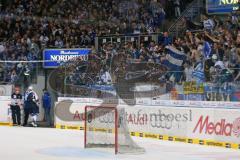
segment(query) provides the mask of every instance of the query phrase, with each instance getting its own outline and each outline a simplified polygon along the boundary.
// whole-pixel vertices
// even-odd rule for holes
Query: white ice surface
[[[201,146],[197,145],[164,141],[140,138],[133,138],[138,144],[146,149],[146,153],[139,155],[115,155],[112,149],[83,149],[83,131],[71,130],[48,129],[38,128],[9,127],[0,127],[0,160],[73,160],[77,159],[82,160],[240,160],[240,151],[236,150],[212,147]]]

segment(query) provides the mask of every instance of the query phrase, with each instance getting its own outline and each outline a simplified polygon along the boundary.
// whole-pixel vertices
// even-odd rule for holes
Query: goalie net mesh
[[[115,154],[120,153],[124,154],[125,153],[132,153],[136,154],[145,152],[145,149],[138,146],[132,139],[129,133],[129,132],[126,121],[124,108],[106,107],[101,107],[103,106],[98,107],[94,106],[86,106],[85,109],[85,138],[84,142],[85,144],[85,148],[114,148],[115,150]]]

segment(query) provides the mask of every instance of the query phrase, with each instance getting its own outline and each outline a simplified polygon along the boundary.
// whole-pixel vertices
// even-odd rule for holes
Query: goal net
[[[137,145],[132,139],[129,133],[129,132],[126,121],[124,108],[107,107],[99,106],[98,107],[94,106],[86,106],[85,109],[85,134],[84,139],[85,137],[84,144],[85,148],[114,148],[115,150],[115,154],[120,153],[124,154],[125,153],[130,153],[135,154],[144,153],[145,149]]]

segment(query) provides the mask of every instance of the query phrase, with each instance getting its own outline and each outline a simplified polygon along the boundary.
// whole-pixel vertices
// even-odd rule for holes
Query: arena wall
[[[149,138],[153,138],[157,140],[165,140],[189,143],[222,147],[237,149],[240,149],[240,102],[212,102],[178,101],[147,100],[142,99],[136,101],[136,105],[132,106],[128,106],[121,100],[117,106],[125,108],[127,121],[131,135],[134,136]],[[84,117],[82,114],[86,105],[100,106],[103,100],[90,98],[59,98],[55,106],[55,124],[56,128],[65,129],[71,129],[84,130]],[[2,96],[0,99],[0,125],[11,125],[11,113],[9,108],[10,98],[9,96]],[[72,100],[73,102],[68,109],[59,108],[57,104],[66,100]],[[112,105],[113,101],[109,100],[109,105]]]
[[[127,106],[122,100],[118,106],[120,107],[124,107],[126,112],[126,117],[130,132],[132,136],[136,136],[161,140],[166,140],[205,145],[224,147],[229,148],[240,149],[240,117],[239,102],[200,102],[180,101],[182,102],[174,101],[157,101],[137,100],[137,104],[133,106]],[[100,106],[103,100],[88,98],[84,99],[80,98],[59,98],[58,104],[64,100],[71,99],[73,102],[69,108],[69,112],[67,116],[61,115],[59,110],[64,111],[62,114],[66,113],[66,110],[56,107],[54,112],[59,114],[55,116],[55,122],[56,128],[67,129],[76,129],[80,130],[84,129],[84,117],[82,114],[86,105]]]
[[[11,115],[10,115],[11,113],[9,103],[10,105],[10,98],[11,100],[10,96],[0,96],[0,125],[10,125],[11,123]]]

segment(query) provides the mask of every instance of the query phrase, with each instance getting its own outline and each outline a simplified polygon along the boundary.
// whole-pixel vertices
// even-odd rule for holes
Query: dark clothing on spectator
[[[166,37],[162,35],[159,35],[158,39],[159,43],[165,46],[170,45],[168,44],[172,44],[172,38],[170,37]]]
[[[44,92],[43,96],[42,97],[42,103],[43,101],[42,105],[43,103],[44,112],[44,116],[45,120],[50,127],[51,123],[51,114],[50,116],[51,110],[51,98],[49,93],[48,92]]]
[[[44,108],[51,108],[51,98],[49,93],[47,92],[45,92],[42,97],[43,107]]]
[[[213,59],[208,59],[205,61],[204,68],[205,79],[208,83],[211,79],[210,80],[211,77],[210,72],[210,68],[214,66],[215,63],[211,60]]]

